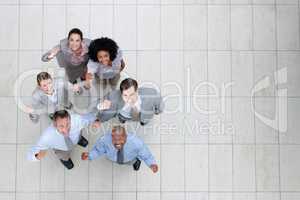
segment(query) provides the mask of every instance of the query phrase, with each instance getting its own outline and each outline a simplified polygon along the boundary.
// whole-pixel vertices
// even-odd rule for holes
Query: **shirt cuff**
[[[89,160],[93,160],[97,157],[97,153],[93,152],[89,152],[88,160],[89,158]]]
[[[156,161],[153,159],[148,159],[144,161],[147,166],[150,167],[152,165],[156,164]]]

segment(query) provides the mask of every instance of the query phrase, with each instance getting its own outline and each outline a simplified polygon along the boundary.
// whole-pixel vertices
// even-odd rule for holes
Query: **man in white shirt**
[[[48,149],[53,149],[55,153],[60,160],[63,165],[68,169],[73,169],[74,165],[70,157],[70,155],[75,145],[77,144],[85,148],[88,144],[88,140],[81,135],[81,130],[86,127],[92,122],[94,122],[95,118],[93,114],[90,114],[83,116],[76,114],[71,115],[65,110],[59,110],[54,113],[53,118],[53,124],[48,127],[42,134],[37,144],[32,148],[28,154],[28,159],[34,161],[39,161],[45,156]]]

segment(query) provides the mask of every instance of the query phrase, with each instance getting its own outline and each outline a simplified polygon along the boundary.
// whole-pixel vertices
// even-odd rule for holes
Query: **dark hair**
[[[55,121],[59,118],[70,118],[70,115],[67,110],[57,110],[59,111],[55,111],[55,113],[53,115],[53,121]]]
[[[106,37],[101,37],[103,38],[96,39],[92,41],[89,47],[89,52],[88,52],[90,59],[94,61],[94,62],[98,62],[97,53],[100,51],[105,51],[109,53],[110,60],[112,61],[116,58],[118,50],[119,47],[115,41],[111,39]]]
[[[80,37],[82,41],[83,37],[83,34],[81,30],[77,28],[74,28],[70,30],[68,34],[68,40],[72,34],[78,34]]]
[[[47,72],[40,72],[37,76],[37,84],[40,85],[40,83],[43,79],[44,80],[52,79],[50,74]]]
[[[120,89],[121,93],[125,90],[126,90],[133,86],[135,90],[136,91],[138,87],[138,85],[137,81],[131,78],[127,78],[123,80],[120,85]]]

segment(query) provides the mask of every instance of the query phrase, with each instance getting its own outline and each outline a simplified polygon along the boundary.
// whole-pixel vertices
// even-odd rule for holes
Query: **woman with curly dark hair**
[[[122,56],[122,52],[115,41],[111,39],[106,37],[102,37],[92,41],[89,47],[89,55],[90,59],[87,65],[88,69],[88,73],[87,78],[88,84],[96,75],[105,85],[110,84],[114,89],[117,84],[120,78],[120,72],[124,69],[125,65]]]

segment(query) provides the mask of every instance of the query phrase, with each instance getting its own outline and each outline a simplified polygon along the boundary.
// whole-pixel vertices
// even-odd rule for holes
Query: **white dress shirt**
[[[137,99],[137,100],[134,105],[126,104],[124,106],[120,111],[120,114],[125,117],[130,119],[132,118],[131,114],[132,108],[133,106],[136,107],[137,111],[140,112],[141,108],[141,99],[139,95]]]

